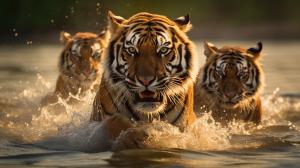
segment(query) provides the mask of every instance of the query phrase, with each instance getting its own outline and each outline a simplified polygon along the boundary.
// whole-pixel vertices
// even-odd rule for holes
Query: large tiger
[[[102,72],[101,65],[101,59],[104,49],[108,46],[109,32],[104,31],[99,34],[97,34],[86,32],[82,33],[82,32],[77,33],[73,36],[66,32],[61,32],[60,37],[60,41],[64,44],[64,48],[61,54],[60,59],[59,67],[60,73],[56,83],[56,87],[54,93],[45,97],[42,101],[42,105],[57,101],[58,96],[64,99],[69,98],[69,103],[73,103],[76,102],[76,99],[70,97],[70,95],[76,96],[82,96],[89,89],[100,82]]]
[[[212,115],[215,120],[224,124],[227,124],[231,121],[235,120],[250,121],[256,123],[260,123],[262,111],[260,94],[263,84],[263,72],[259,60],[261,55],[262,45],[261,41],[258,43],[256,48],[251,48],[247,49],[238,47],[224,47],[219,49],[212,44],[205,42],[204,47],[205,49],[204,53],[206,56],[206,63],[200,72],[199,79],[196,85],[195,102],[195,111],[200,112],[207,111],[207,112],[211,111]]]
[[[100,88],[95,98],[91,118],[92,121],[100,121],[107,119],[108,126],[108,131],[114,138],[118,136],[121,130],[128,128],[131,122],[139,121],[148,122],[155,120],[165,121],[179,127],[182,131],[195,120],[195,114],[193,110],[193,92],[194,82],[198,72],[196,56],[194,52],[194,46],[185,33],[190,30],[191,26],[188,15],[179,18],[175,20],[171,20],[164,16],[142,12],[135,15],[127,19],[115,15],[111,12],[108,13],[109,27],[112,37],[104,59],[104,70]]]

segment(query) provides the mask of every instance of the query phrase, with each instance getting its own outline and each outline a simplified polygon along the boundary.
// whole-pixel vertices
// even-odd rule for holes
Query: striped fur
[[[262,108],[261,107],[260,93],[262,89],[263,81],[263,74],[264,74],[258,61],[262,48],[262,44],[258,42],[258,47],[254,48],[246,49],[238,47],[224,47],[220,49],[209,43],[205,43],[205,54],[207,57],[206,63],[200,72],[199,79],[196,85],[195,102],[195,111],[200,112],[206,111],[207,112],[212,111],[212,115],[216,121],[223,123],[227,123],[234,120],[253,121],[251,122],[259,123],[261,119]]]
[[[107,46],[108,39],[110,34],[104,31],[99,34],[99,35],[92,33],[87,32],[83,33],[79,32],[72,36],[68,33],[64,32],[61,32],[60,39],[65,46],[61,54],[60,59],[59,67],[60,73],[58,77],[54,94],[48,96],[43,100],[41,104],[50,103],[46,101],[54,102],[57,101],[57,96],[66,99],[72,95],[83,96],[86,91],[93,88],[95,84],[99,84],[101,77],[102,72],[101,65],[101,59],[104,50]],[[77,100],[71,99],[70,103]]]
[[[139,13],[131,17],[127,20],[109,12],[110,29],[112,36],[106,55],[104,62],[105,70],[101,82],[100,88],[94,100],[94,108],[91,117],[91,121],[101,121],[107,118],[117,116],[127,119],[127,121],[137,121],[150,122],[154,120],[162,120],[177,126],[183,129],[193,122],[195,118],[193,107],[193,84],[195,80],[197,72],[196,58],[194,52],[194,46],[185,33],[189,30],[191,26],[188,16],[182,17],[173,21],[164,16],[147,13]]]

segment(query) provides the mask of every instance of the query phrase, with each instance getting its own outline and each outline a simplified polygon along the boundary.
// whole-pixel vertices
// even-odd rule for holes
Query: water
[[[212,120],[209,114],[198,119],[191,129],[183,133],[173,126],[160,122],[156,122],[151,125],[143,125],[134,129],[143,129],[148,133],[149,137],[143,147],[153,147],[157,149],[127,150],[120,152],[98,152],[105,150],[108,142],[104,140],[106,136],[102,128],[102,124],[88,123],[93,97],[91,92],[85,99],[85,103],[79,108],[71,108],[62,100],[58,101],[68,109],[64,112],[51,110],[51,106],[43,108],[39,108],[39,101],[44,95],[53,90],[58,71],[57,66],[61,46],[45,45],[4,46],[0,47],[0,161],[0,167],[299,167],[300,159],[300,68],[298,64],[300,57],[297,52],[300,42],[265,42],[264,55],[262,61],[266,75],[266,86],[263,97],[263,104],[265,111],[262,124],[258,127],[250,124],[232,123],[229,128],[223,128]],[[219,41],[214,44],[240,44],[246,46],[254,46],[256,42],[225,42]],[[120,136],[119,141],[113,142],[115,146],[121,145],[122,138],[130,135],[130,130]],[[201,53],[202,47],[200,43],[198,45]],[[202,55],[202,63],[204,59]]]

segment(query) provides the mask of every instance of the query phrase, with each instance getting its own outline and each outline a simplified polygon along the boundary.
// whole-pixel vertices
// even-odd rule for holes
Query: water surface
[[[103,142],[91,139],[97,132],[101,132],[101,125],[88,124],[93,94],[88,95],[86,102],[80,109],[73,109],[67,106],[67,112],[54,112],[46,108],[39,108],[39,100],[54,88],[55,82],[58,72],[57,68],[58,58],[62,46],[46,45],[0,46],[0,158],[0,166],[5,167],[132,167],[299,167],[300,161],[300,68],[300,57],[298,53],[300,42],[266,42],[264,44],[262,63],[266,76],[266,85],[263,97],[264,112],[262,125],[257,127],[234,122],[229,128],[224,128],[211,121],[209,114],[198,119],[193,129],[187,132],[182,133],[172,126],[158,122],[153,127],[144,129],[148,129],[155,141],[154,145],[160,149],[130,150],[114,153],[109,151],[93,153],[87,152]],[[254,46],[255,42],[240,42],[236,41],[230,42],[217,41],[215,45],[230,44],[240,44],[244,46]],[[202,55],[202,43],[197,43],[201,62],[205,61]],[[59,103],[64,105],[63,101]]]

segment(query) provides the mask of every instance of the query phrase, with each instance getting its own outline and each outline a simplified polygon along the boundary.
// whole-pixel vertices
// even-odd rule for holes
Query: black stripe
[[[158,32],[164,32],[165,30],[155,27],[153,27],[153,31],[154,30]]]
[[[256,79],[257,86],[255,90],[255,91],[259,88],[260,84],[259,78],[260,76],[259,71],[256,67],[255,69],[256,69],[255,81]]]
[[[124,78],[118,76],[121,76],[115,73],[111,72],[110,76],[112,77],[110,77],[113,83],[117,83],[124,80]]]
[[[156,22],[155,23],[163,28],[163,29],[168,30],[168,28],[164,25],[162,23]]]
[[[114,46],[116,42],[117,41],[112,41],[111,43],[110,41],[109,52],[108,58],[109,60],[109,65],[112,65],[114,58],[115,60],[114,50]]]
[[[160,32],[156,32],[156,34],[161,36],[166,40],[165,36],[161,33]]]
[[[183,81],[189,77],[189,72],[185,72],[185,73],[179,75],[178,77],[182,79],[182,81]]]
[[[174,31],[171,31],[172,37],[172,39],[173,43],[177,43],[178,42],[178,38],[177,40],[176,35]]]
[[[145,28],[138,28],[132,31],[135,33],[142,32],[144,29]]]
[[[180,117],[184,112],[186,106],[185,106],[187,102],[188,98],[188,95],[186,95],[184,103],[184,105],[181,111],[178,115],[172,123],[171,121],[171,124],[175,124]]]
[[[186,53],[184,57],[185,57],[186,62],[187,66],[186,69],[190,69],[191,65],[191,53],[188,47],[189,44],[187,43],[186,42],[185,47]]]
[[[112,96],[108,89],[104,86],[104,88],[107,92],[111,101],[112,102],[114,107],[115,107],[117,113],[120,113],[118,107],[115,103],[115,101],[114,101]],[[107,114],[113,115],[110,113],[104,112]],[[100,89],[100,91],[101,91],[101,90]]]
[[[165,118],[168,114],[170,112],[175,108],[175,104],[173,104],[168,107],[170,108],[166,108],[168,109],[164,111],[164,112],[160,114],[160,118]]]
[[[206,65],[204,69],[203,77],[202,82],[203,83],[205,83],[206,79],[207,81],[208,72],[207,74],[208,69],[208,65]]]
[[[140,26],[142,25],[138,23],[144,23],[142,22],[135,22],[137,23],[128,28],[129,30],[128,31],[132,30],[139,26]],[[126,31],[123,31],[127,33],[127,28]]]
[[[140,119],[138,115],[136,115],[136,114],[132,109],[129,104],[127,100],[125,103],[125,105],[127,109],[127,111],[129,111],[134,119],[136,121],[140,121]]]
[[[63,67],[66,61],[65,60],[66,54],[65,56],[66,52],[67,52],[69,51],[64,51],[61,53],[60,62],[60,66]]]

